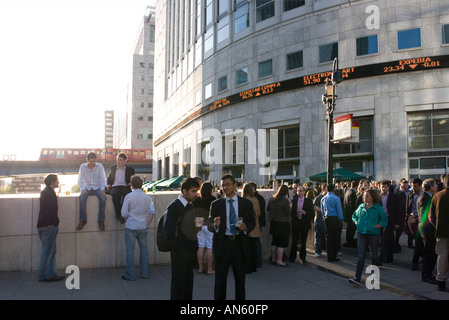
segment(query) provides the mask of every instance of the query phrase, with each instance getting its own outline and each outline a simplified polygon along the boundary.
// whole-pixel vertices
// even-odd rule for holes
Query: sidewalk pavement
[[[359,286],[349,283],[348,278],[354,277],[357,259],[356,249],[342,247],[340,261],[328,263],[325,251],[320,258],[315,257],[313,251],[308,251],[307,263],[302,265],[297,262],[286,267],[273,266],[267,261],[254,273],[248,274],[246,278],[246,292],[248,300],[396,300],[425,300],[430,299],[449,300],[449,292],[439,292],[436,285],[421,282],[421,271],[411,271],[411,262],[413,250],[402,244],[402,252],[394,255],[394,262],[380,267],[380,289],[369,289],[364,285]],[[80,269],[80,289],[67,289],[65,280],[57,282],[38,282],[37,271],[27,272],[0,272],[0,300],[168,300],[170,296],[170,283],[171,273],[169,265],[152,265],[150,269],[150,279],[142,279],[137,277],[135,281],[126,281],[121,279],[121,275],[125,273],[125,268],[95,269]],[[213,300],[214,275],[199,274],[195,273],[193,296],[193,300]],[[234,300],[234,287],[232,270],[229,271],[227,299]],[[368,252],[366,259],[366,266],[370,264],[371,258]],[[60,275],[64,275],[65,270],[60,270]],[[138,267],[135,274],[139,274]]]

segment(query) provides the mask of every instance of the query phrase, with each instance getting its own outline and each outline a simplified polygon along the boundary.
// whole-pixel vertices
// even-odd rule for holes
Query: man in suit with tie
[[[236,193],[236,181],[232,175],[224,175],[221,180],[222,187],[225,194],[225,198],[220,198],[211,203],[208,229],[214,233],[213,242],[213,253],[215,261],[215,279],[214,296],[215,300],[226,300],[227,277],[229,268],[232,265],[235,282],[235,300],[245,300],[245,274],[249,267],[250,250],[248,238],[248,234],[255,228],[255,214],[251,200],[240,197]]]
[[[181,185],[181,195],[167,206],[167,219],[164,225],[164,232],[168,245],[172,248],[170,252],[171,262],[171,300],[192,300],[194,275],[193,272],[194,262],[196,261],[197,243],[197,238],[196,234],[198,230],[195,229],[195,219],[196,213],[193,207],[192,201],[196,199],[198,191],[200,187],[198,181],[192,178],[187,178]]]
[[[302,264],[306,263],[306,243],[308,235],[309,230],[311,227],[311,223],[314,218],[314,210],[313,201],[310,199],[305,197],[305,188],[300,184],[297,189],[297,194],[295,194],[292,200],[292,209],[291,213],[292,221],[292,244],[290,252],[290,262],[294,264],[296,259],[297,253],[297,245],[300,241],[300,249],[299,256],[301,265]]]

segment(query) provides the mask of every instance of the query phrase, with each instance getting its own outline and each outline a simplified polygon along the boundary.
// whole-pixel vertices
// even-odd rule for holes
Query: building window
[[[237,33],[249,27],[249,2],[247,1],[236,1],[241,3],[237,3],[237,7],[234,16],[234,33]]]
[[[138,121],[143,121],[143,118],[145,117],[141,116],[138,116]]]
[[[420,28],[416,28],[414,29],[402,30],[397,32],[398,46],[398,50],[401,50],[415,48],[420,48],[421,46],[421,30]]]
[[[208,99],[212,97],[212,83],[210,83],[206,85],[204,91],[205,99]]]
[[[443,112],[424,113],[408,114],[408,126],[409,128],[408,145],[409,150],[432,149],[449,148],[449,111]]]
[[[290,70],[299,68],[303,67],[303,51],[299,51],[287,55],[286,58],[286,70]]]
[[[278,159],[286,159],[299,158],[300,151],[299,134],[299,126],[297,127],[288,128],[282,129],[278,129]]]
[[[259,64],[259,73],[258,71],[259,78],[267,77],[272,75],[272,61],[271,59],[260,63]]]
[[[152,136],[154,136],[150,133],[147,134],[147,139],[152,139]]]
[[[147,117],[148,121],[153,121],[153,116],[149,116]]]
[[[144,94],[144,89],[142,88],[140,88],[139,91],[140,94]]]
[[[219,92],[223,91],[227,89],[227,76],[224,76],[218,79],[218,92]]]
[[[140,62],[139,64],[141,68],[145,68],[145,63],[144,62]]]
[[[449,24],[447,24],[442,26],[442,44],[449,44]]]
[[[154,43],[155,41],[155,27],[154,25],[150,25],[150,29],[149,40],[150,43]]]
[[[373,153],[373,137],[372,118],[355,118],[352,120],[360,122],[359,140],[360,144],[348,144],[338,143],[333,145],[333,155],[342,154],[346,154],[369,153]]]
[[[283,11],[285,12],[294,9],[298,7],[306,5],[305,4],[305,0],[284,0],[283,3]]]
[[[224,15],[226,16],[221,17],[219,22],[217,24],[217,43],[219,43],[229,38],[229,17],[228,15]]]
[[[319,47],[319,62],[322,63],[332,61],[336,58],[338,58],[338,42],[334,43],[323,45]]]
[[[275,1],[273,0],[256,0],[256,22],[260,22],[272,17],[275,15]]]
[[[378,53],[378,35],[372,35],[370,36],[362,37],[356,39],[357,55],[357,56],[361,56],[366,55]]]
[[[143,139],[143,134],[138,134],[137,140],[138,139],[140,139],[138,140]]]
[[[247,83],[248,79],[248,68],[243,68],[241,69],[236,71],[236,85],[240,85],[244,83]]]

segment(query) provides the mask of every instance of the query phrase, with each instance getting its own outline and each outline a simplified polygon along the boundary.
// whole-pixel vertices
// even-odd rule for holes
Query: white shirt
[[[112,187],[119,186],[127,186],[126,180],[125,177],[126,167],[122,168],[117,167],[114,182],[112,186]]]
[[[155,214],[155,210],[154,205],[150,197],[144,193],[141,189],[135,189],[130,193],[125,196],[121,212],[122,218],[127,218],[125,226],[126,228],[134,230],[141,230],[146,228],[148,221],[149,215]]]
[[[88,168],[88,163],[83,163],[80,167],[78,175],[78,184],[80,187],[81,191],[85,190],[89,190],[93,189],[96,190],[98,189],[105,190],[106,186],[106,177],[103,165],[100,163],[96,162],[95,166],[92,170]]]

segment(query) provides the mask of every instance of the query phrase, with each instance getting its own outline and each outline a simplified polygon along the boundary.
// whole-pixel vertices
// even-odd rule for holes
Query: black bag
[[[159,219],[157,227],[156,241],[157,243],[158,250],[162,252],[170,252],[171,250],[170,246],[168,244],[164,235],[164,227],[167,217],[167,210]]]
[[[170,252],[171,248],[167,241],[166,234],[165,236],[164,228],[167,218],[167,209],[162,216],[159,219],[157,227],[156,240],[157,246],[159,251],[164,252]],[[178,214],[178,217],[176,227],[176,231],[175,236],[177,236],[178,232],[178,226],[180,222],[181,218],[182,215]],[[178,199],[174,201],[178,201],[182,208],[182,204]]]

